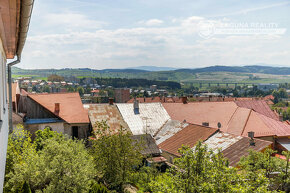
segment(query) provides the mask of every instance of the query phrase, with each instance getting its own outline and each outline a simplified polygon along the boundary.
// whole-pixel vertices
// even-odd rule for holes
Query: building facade
[[[8,102],[6,84],[7,86],[6,77],[6,58],[1,40],[0,45],[1,45],[0,50],[0,66],[1,70],[0,77],[0,192],[2,192],[3,187],[3,183],[5,171],[6,153],[7,145],[8,133],[9,129],[8,124]]]
[[[23,49],[27,35],[34,0],[1,0],[0,3],[0,70],[0,193],[4,192],[3,191],[3,187],[5,171],[6,156],[9,128],[10,124],[10,129],[13,127],[12,122],[12,102],[10,103],[11,109],[8,108],[8,104],[9,98],[7,90],[7,82],[11,82],[11,67],[16,64],[20,62],[21,58],[21,53]],[[14,59],[14,61],[8,64],[7,63],[7,59]]]
[[[130,100],[130,89],[124,88],[119,88],[114,90],[115,94],[115,102],[118,103],[125,103]]]

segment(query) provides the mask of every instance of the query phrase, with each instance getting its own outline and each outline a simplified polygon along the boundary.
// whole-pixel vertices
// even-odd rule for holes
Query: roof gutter
[[[20,14],[19,31],[17,43],[17,47],[16,54],[17,59],[16,60],[12,62],[7,64],[8,68],[8,77],[9,97],[9,132],[10,134],[13,130],[12,111],[13,106],[12,105],[12,74],[11,67],[21,62],[21,54],[26,40],[30,22],[32,12],[33,8],[34,0],[21,0]]]

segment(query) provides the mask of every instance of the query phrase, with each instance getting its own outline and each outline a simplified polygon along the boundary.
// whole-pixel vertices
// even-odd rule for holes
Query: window
[[[74,138],[78,138],[78,126],[73,126],[72,129],[72,137]]]

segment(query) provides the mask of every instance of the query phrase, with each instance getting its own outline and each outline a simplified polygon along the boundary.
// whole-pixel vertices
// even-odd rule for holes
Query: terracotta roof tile
[[[210,127],[217,128],[217,123],[220,122],[221,126],[220,130],[229,133],[238,135],[247,136],[247,132],[251,131],[255,131],[255,137],[274,136],[290,136],[290,126],[284,123],[265,115],[257,112],[254,109],[260,109],[253,105],[253,111],[251,108],[246,108],[237,106],[235,102],[200,102],[198,103],[190,103],[186,104],[178,103],[164,103],[162,104],[165,108],[172,119],[182,121],[186,120],[187,122],[200,125],[204,122],[208,122]],[[265,105],[263,101],[263,103],[257,103],[259,104]]]
[[[62,119],[68,123],[89,123],[88,112],[83,107],[79,93],[45,93],[43,94],[29,94],[28,97],[29,97],[42,106]],[[60,110],[59,114],[55,114],[55,103],[60,103]]]
[[[255,139],[255,146],[250,146],[249,139],[250,138],[244,137],[243,138],[230,146],[223,151],[222,152],[225,158],[226,157],[229,161],[229,165],[232,166],[236,166],[239,161],[242,158],[240,157],[246,156],[249,154],[249,150],[252,149],[255,151],[261,151],[271,146],[272,142],[267,141],[263,140]]]
[[[190,148],[194,146],[199,140],[204,141],[208,139],[211,136],[219,130],[217,129],[216,129],[199,125],[189,124],[189,125],[181,130],[171,137],[160,144],[159,143],[159,148],[165,151],[174,155],[179,156],[178,149],[182,147],[182,145],[185,145],[190,147]]]
[[[202,125],[203,122],[208,122],[210,127],[217,128],[217,125],[219,121],[221,124],[221,129],[222,131],[226,131],[227,126],[232,116],[235,112],[238,107],[237,106],[234,102],[196,102],[194,103],[190,103],[186,104],[180,103],[164,103],[162,104],[172,119],[175,120],[184,121],[195,124]]]
[[[266,101],[262,100],[247,100],[245,101],[235,101],[235,102],[239,107],[243,107],[246,108],[251,109],[259,113],[271,118],[275,120],[279,120],[279,117],[271,110]]]

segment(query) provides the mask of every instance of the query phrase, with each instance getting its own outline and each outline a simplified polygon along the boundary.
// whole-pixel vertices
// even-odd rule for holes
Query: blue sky
[[[247,65],[261,63],[271,64],[281,66],[290,66],[290,1],[253,1],[247,0],[243,1],[185,0],[49,0],[36,0],[31,21],[29,35],[23,52],[22,63],[18,66],[24,68],[83,68],[87,67],[96,69],[115,68],[150,65],[183,68],[194,68],[215,65]],[[253,23],[266,28],[270,26],[285,30],[279,34],[214,34],[205,38],[201,34],[204,24],[210,23],[215,29],[219,26],[232,25],[252,25]]]

